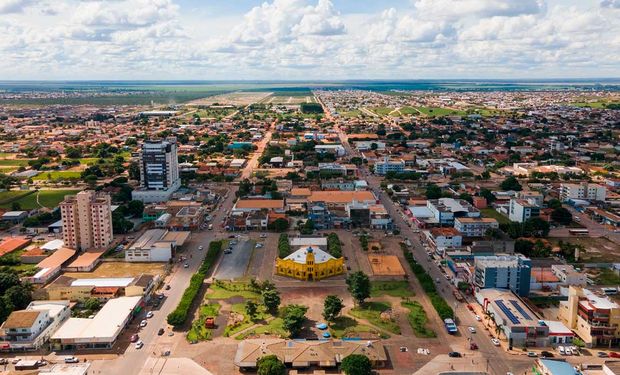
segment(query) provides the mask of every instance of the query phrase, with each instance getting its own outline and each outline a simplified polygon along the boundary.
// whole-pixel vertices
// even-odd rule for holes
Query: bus
[[[569,229],[569,234],[575,236],[588,236],[589,234],[589,230],[587,229]]]
[[[456,325],[452,319],[448,318],[444,319],[444,324],[448,333],[451,334],[456,334],[458,330]]]

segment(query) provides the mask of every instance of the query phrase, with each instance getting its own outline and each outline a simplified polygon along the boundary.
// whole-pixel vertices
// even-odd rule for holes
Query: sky
[[[161,80],[184,79],[209,80],[287,80],[499,78],[504,79],[581,78],[620,78],[620,0],[267,0],[263,1],[231,0],[0,0],[0,80]]]

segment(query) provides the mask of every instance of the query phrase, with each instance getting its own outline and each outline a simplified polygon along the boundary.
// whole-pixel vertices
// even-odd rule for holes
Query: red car
[[[620,358],[620,353],[616,352],[611,352],[607,355],[611,358]]]
[[[130,339],[130,342],[135,343],[133,342],[137,342],[139,338],[138,334],[133,334]]]
[[[473,311],[473,308],[471,304],[468,304],[467,306],[468,310]]]
[[[478,345],[476,343],[472,342],[471,344],[470,342],[470,350],[476,350],[478,349]]]

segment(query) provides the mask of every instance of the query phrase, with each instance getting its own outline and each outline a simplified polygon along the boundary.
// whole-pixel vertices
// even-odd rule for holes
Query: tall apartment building
[[[467,237],[484,237],[489,229],[499,229],[499,224],[497,220],[493,218],[469,217],[458,217],[454,219],[454,228],[460,232]]]
[[[90,190],[80,192],[75,196],[67,196],[64,201],[59,204],[63,225],[63,239],[65,246],[71,248],[79,250],[84,250],[92,248],[106,248],[112,241],[113,237],[111,205],[111,199],[109,195],[104,193],[97,193]]]
[[[475,258],[475,266],[474,281],[477,287],[482,288],[489,288],[508,289],[520,296],[527,297],[530,290],[531,268],[531,260],[524,255],[513,255],[483,256]]]
[[[512,221],[522,223],[533,217],[538,217],[540,213],[540,207],[534,203],[528,200],[522,199],[514,199],[514,198],[510,200],[509,211],[509,219]]]
[[[567,183],[562,183],[560,189],[560,197],[562,201],[568,201],[566,200],[576,199],[598,201],[604,201],[606,198],[606,187],[601,185],[588,183],[573,184]]]
[[[179,170],[176,139],[172,137],[165,140],[147,140],[142,145],[139,164],[140,170],[140,189],[132,191],[132,199],[136,200],[140,200],[146,203],[160,202],[167,201],[170,197],[181,185]]]
[[[561,301],[558,313],[558,319],[577,334],[585,343],[587,347],[603,346],[606,347],[618,346],[620,343],[620,305],[605,296],[598,295],[591,291],[580,287],[569,286],[568,301]]]
[[[404,172],[405,166],[405,162],[402,160],[391,160],[386,156],[383,161],[377,161],[374,166],[374,170],[375,174],[380,175],[384,175],[390,172],[400,173]]]

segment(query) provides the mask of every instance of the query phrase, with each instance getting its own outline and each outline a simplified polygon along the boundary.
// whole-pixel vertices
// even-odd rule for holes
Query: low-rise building
[[[454,221],[454,228],[460,232],[466,237],[484,237],[489,229],[499,229],[499,224],[496,219],[492,218],[472,217],[457,217]]]
[[[461,199],[445,198],[440,198],[427,201],[427,207],[430,211],[434,219],[432,222],[441,225],[447,225],[452,226],[456,217],[480,217],[480,211],[466,201]]]
[[[0,350],[16,351],[37,350],[47,343],[50,337],[71,314],[69,306],[69,301],[32,301],[26,309],[12,312],[0,328]]]
[[[534,217],[538,217],[540,213],[540,206],[536,205],[536,204],[524,199],[511,199],[509,207],[509,219],[514,222],[524,223],[529,219]]]
[[[278,257],[276,260],[276,274],[286,276],[309,281],[314,281],[344,273],[344,258],[336,258],[317,247],[307,246],[309,247],[302,247],[283,259]]]
[[[177,247],[181,246],[190,238],[190,232],[184,231],[171,232],[164,229],[152,229],[147,231],[130,246],[125,252],[125,260],[129,262],[168,262],[174,255]]]
[[[484,256],[475,257],[475,269],[474,282],[476,286],[482,289],[489,288],[509,289],[519,296],[527,297],[530,290],[531,268],[531,260],[520,254],[512,255]]]
[[[400,173],[404,172],[405,168],[405,162],[402,160],[391,160],[386,156],[384,159],[375,163],[374,168],[374,173],[378,175],[384,175],[389,172]]]
[[[582,183],[578,184],[566,183],[562,183],[560,187],[560,197],[562,201],[575,200],[604,201],[605,202],[607,190],[605,186],[591,183]]]
[[[463,236],[459,231],[454,228],[450,227],[443,227],[441,228],[432,228],[428,231],[425,231],[426,236],[431,247],[435,249],[436,253],[440,255],[444,255],[445,251],[449,249],[460,248],[462,245],[462,240]]]
[[[587,284],[587,278],[585,273],[576,270],[574,266],[569,264],[555,264],[551,266],[551,272],[559,279],[561,283],[565,285],[584,286]]]

